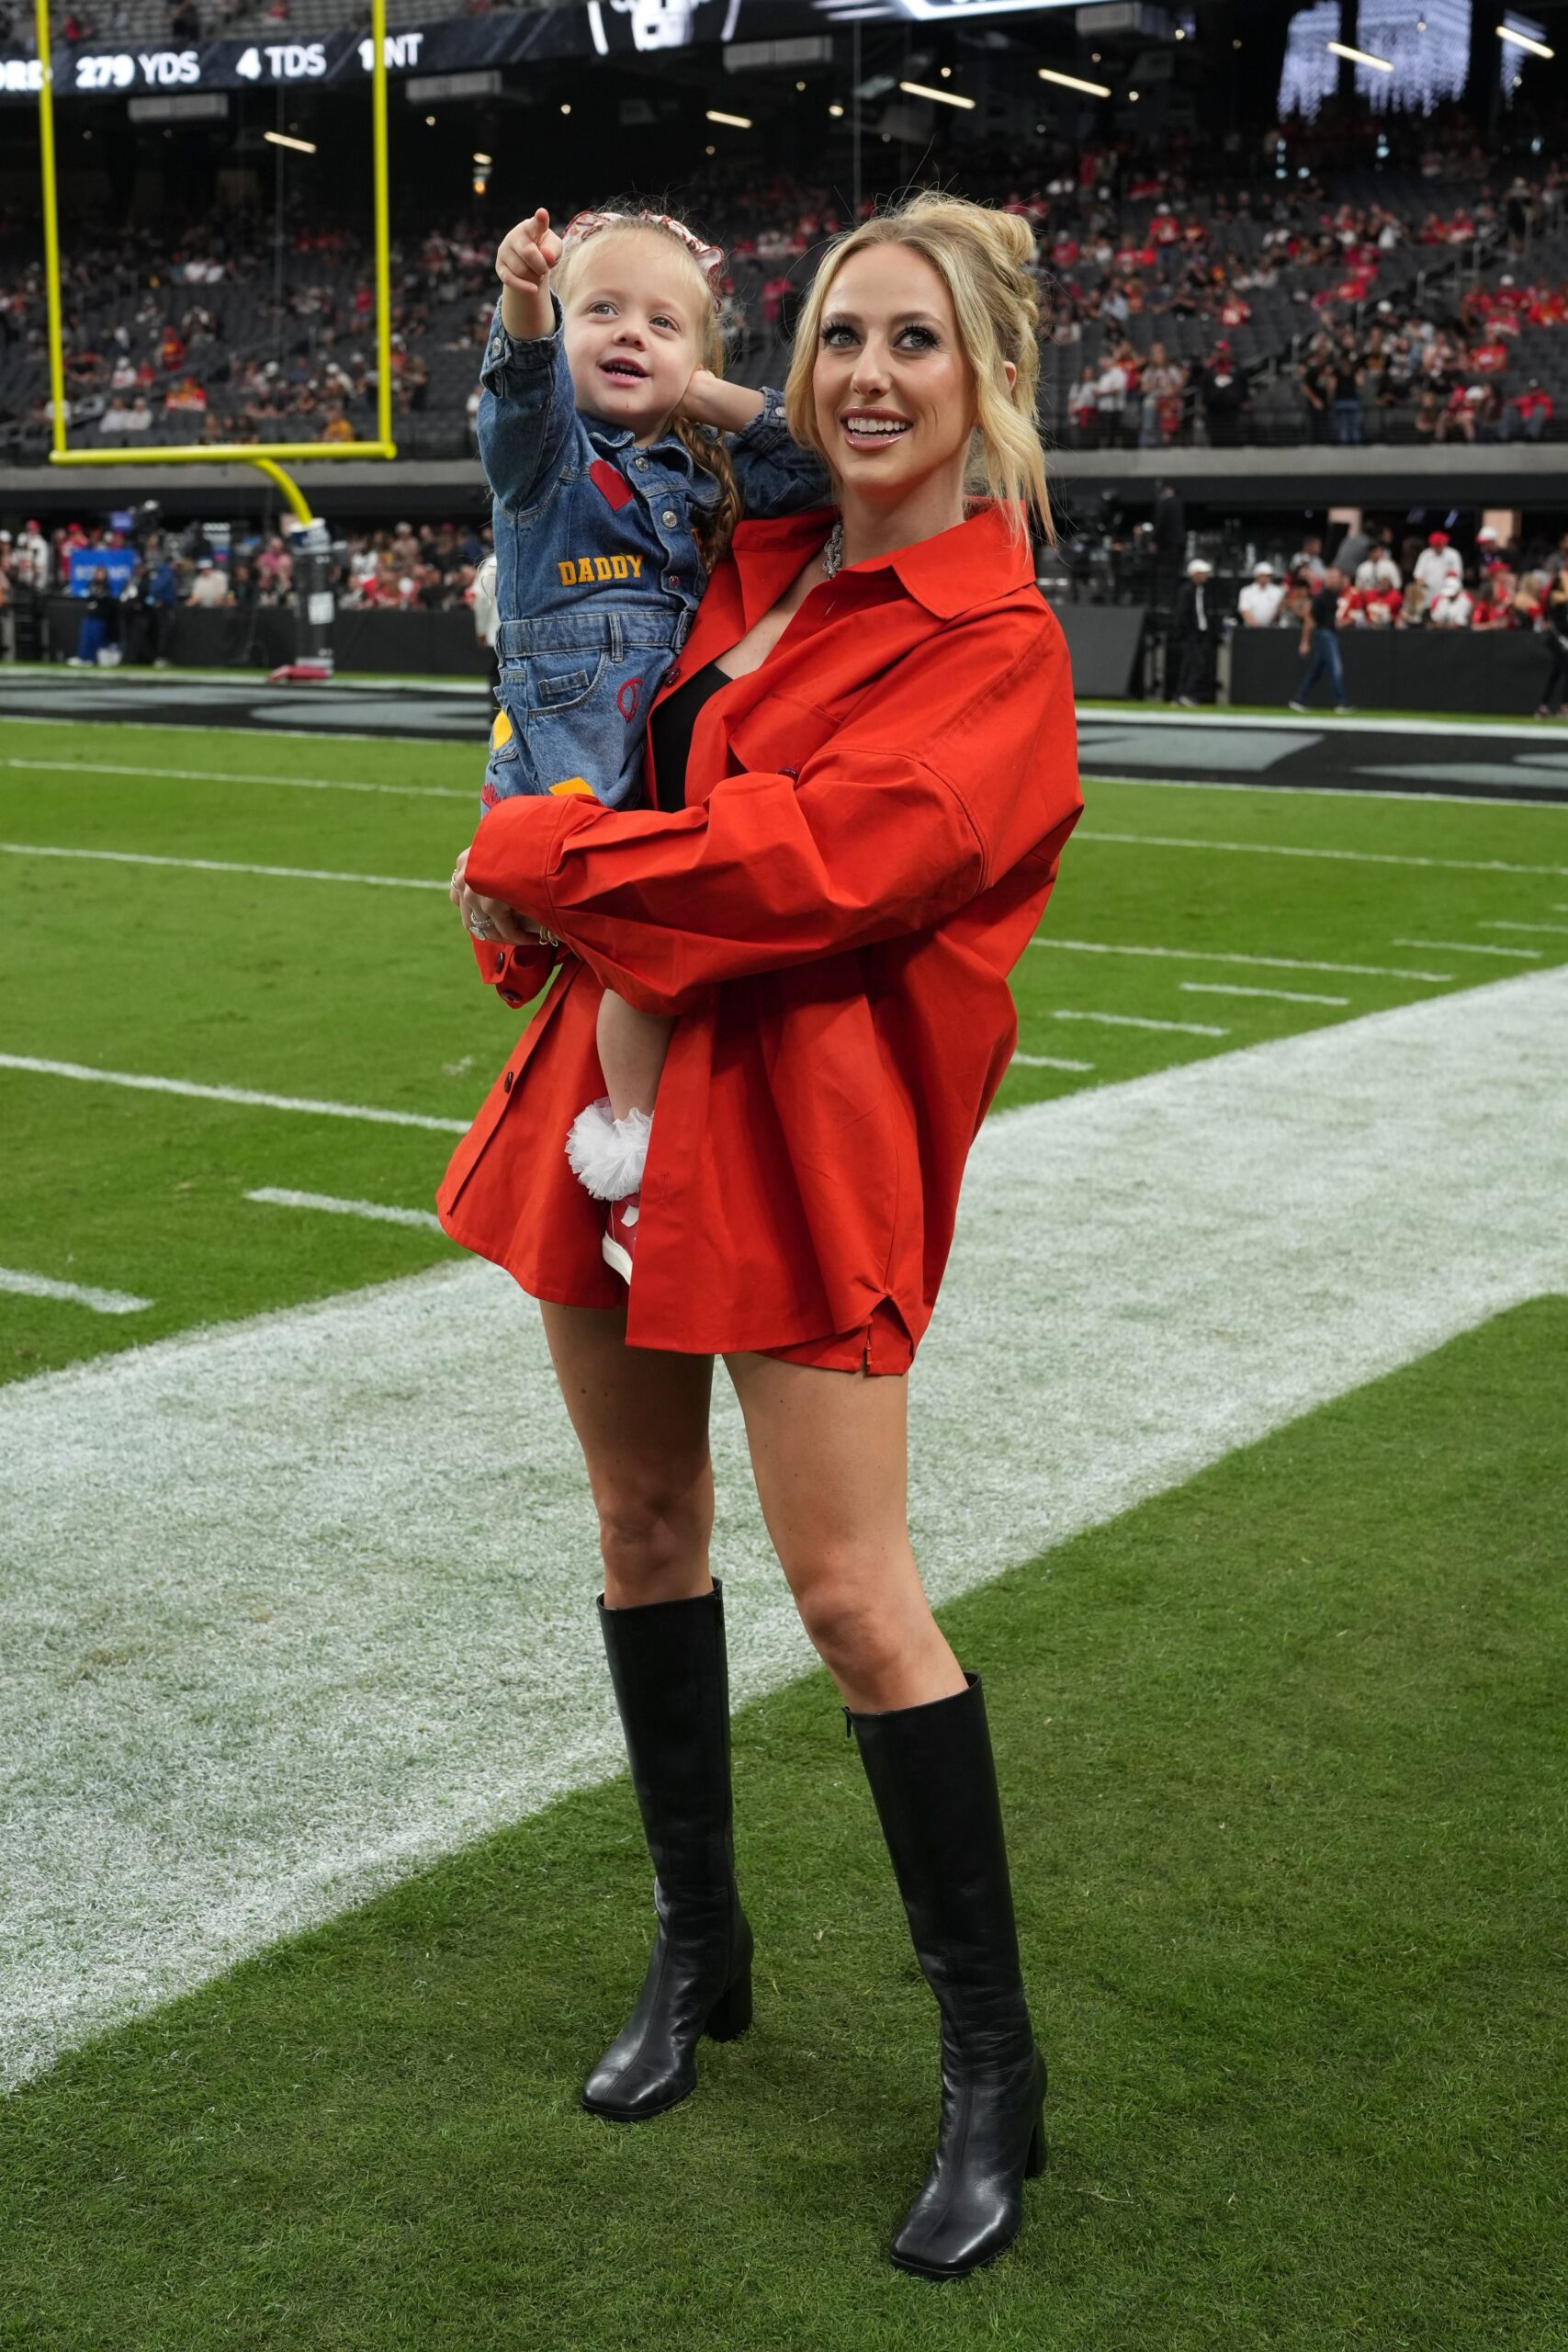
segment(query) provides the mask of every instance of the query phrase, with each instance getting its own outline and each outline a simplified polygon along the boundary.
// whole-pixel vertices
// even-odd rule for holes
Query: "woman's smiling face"
[[[911,247],[890,242],[863,248],[845,261],[831,283],[822,317],[811,385],[821,445],[840,486],[877,503],[897,503],[945,470],[953,473],[955,496],[960,489],[976,415],[973,382],[946,284],[933,265]]]

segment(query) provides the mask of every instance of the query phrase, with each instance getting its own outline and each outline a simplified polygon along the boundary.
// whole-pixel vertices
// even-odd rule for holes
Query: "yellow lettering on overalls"
[[[628,559],[625,555],[617,554],[610,559],[615,579],[625,580],[630,576],[630,566]]]
[[[639,556],[632,556],[627,559],[632,568],[632,576],[639,579],[642,567],[643,559]]]
[[[596,578],[602,582],[611,580],[614,576],[613,566],[610,558],[601,556],[592,560]]]
[[[505,709],[500,709],[492,725],[491,739],[491,752],[497,751],[513,739],[513,729]]]
[[[558,569],[562,585],[576,585],[576,568],[574,560],[569,559],[558,561]]]

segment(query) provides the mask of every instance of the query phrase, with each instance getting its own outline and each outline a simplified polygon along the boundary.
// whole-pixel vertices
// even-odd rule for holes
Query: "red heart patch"
[[[599,458],[589,469],[590,479],[616,512],[632,501],[635,493],[619,470],[606,459]]]

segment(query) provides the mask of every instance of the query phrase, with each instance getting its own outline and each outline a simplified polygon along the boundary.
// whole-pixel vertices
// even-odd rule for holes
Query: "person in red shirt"
[[[1058,624],[1035,586],[1027,514],[1050,523],[1035,413],[1037,303],[1028,223],[958,199],[924,196],[846,234],[828,254],[806,298],[785,402],[792,433],[827,460],[838,507],[739,526],[649,716],[650,808],[608,810],[583,795],[507,800],[485,816],[452,881],[484,976],[513,1004],[557,977],[450,1166],[437,1200],[449,1235],[507,1268],[536,1297],[599,1511],[606,1587],[598,1608],[657,1883],[658,1935],[640,2001],[581,2093],[591,2110],[632,2120],[689,2094],[699,2036],[738,2034],[750,2019],[751,1941],[733,1882],[721,1588],[708,1577],[713,1496],[707,1428],[713,1355],[721,1353],[741,1403],[762,1511],[807,1633],[839,1686],[883,1825],[919,1961],[942,2012],[942,2102],[936,2158],[890,2249],[897,2266],[934,2278],[961,2276],[1004,2250],[1021,2223],[1023,2180],[1040,2168],[1044,2072],[1025,2002],[981,1680],[960,1666],[930,1611],[907,1531],[906,1379],[948,1258],[965,1156],[1010,1060],[1018,1028],[1007,977],[1035,931],[1080,808],[1068,664]],[[630,1290],[604,1263],[599,1214],[565,1159],[567,1126],[598,1088],[594,1019],[604,988],[676,1020],[652,1120]],[[990,499],[967,506],[976,449]]]

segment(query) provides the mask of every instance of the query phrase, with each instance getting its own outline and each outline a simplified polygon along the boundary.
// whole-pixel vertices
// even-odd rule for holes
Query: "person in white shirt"
[[[13,582],[31,587],[40,593],[47,591],[51,577],[51,552],[48,540],[43,537],[37,520],[28,520],[17,539],[13,551],[11,571]]]
[[[1364,593],[1401,588],[1402,581],[1398,564],[1386,548],[1375,548],[1357,567],[1354,582],[1356,590]]]
[[[1456,575],[1448,582],[1432,601],[1429,616],[1433,627],[1461,628],[1470,626],[1473,610],[1473,599],[1464,586],[1461,578]]]
[[[226,605],[230,602],[228,582],[224,573],[208,559],[199,560],[195,579],[186,600],[188,605],[196,607],[213,608]]]
[[[1102,439],[1108,444],[1114,444],[1119,437],[1121,422],[1128,387],[1127,370],[1112,359],[1101,369],[1095,385],[1096,400]]]
[[[1241,592],[1238,600],[1238,612],[1244,626],[1271,628],[1277,623],[1284,599],[1285,590],[1283,583],[1275,580],[1271,564],[1261,561],[1255,566],[1253,579]]]
[[[1414,569],[1414,577],[1422,585],[1429,604],[1433,605],[1444,593],[1447,582],[1462,583],[1462,567],[1457,551],[1451,548],[1445,533],[1436,532],[1429,536],[1427,546],[1417,558]]]

